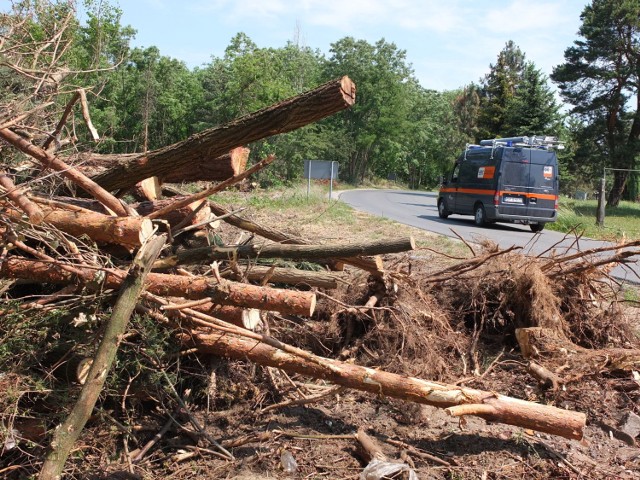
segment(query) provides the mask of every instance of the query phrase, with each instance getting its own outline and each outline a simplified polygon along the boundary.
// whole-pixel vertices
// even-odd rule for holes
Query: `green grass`
[[[632,202],[621,202],[617,208],[606,208],[604,227],[597,227],[596,222],[597,200],[582,201],[570,199],[561,199],[558,220],[554,223],[547,224],[548,229],[567,233],[573,230],[589,238],[614,241],[627,240],[640,240],[640,204]]]

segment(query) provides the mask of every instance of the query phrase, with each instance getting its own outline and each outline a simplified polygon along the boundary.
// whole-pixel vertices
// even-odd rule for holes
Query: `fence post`
[[[604,227],[605,211],[605,177],[603,176],[600,181],[600,184],[598,200],[598,204],[596,220],[596,224],[600,227]]]

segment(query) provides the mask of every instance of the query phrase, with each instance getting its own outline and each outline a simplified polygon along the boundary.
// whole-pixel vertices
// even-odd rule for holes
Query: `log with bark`
[[[172,171],[190,164],[202,164],[204,161],[224,155],[234,148],[278,134],[289,132],[332,115],[353,105],[356,91],[355,84],[346,76],[327,83],[312,90],[253,113],[244,116],[224,125],[201,132],[179,143],[122,160],[117,161],[116,165],[92,179],[108,191],[130,188],[138,182],[153,176],[164,177]]]
[[[265,258],[284,258],[302,260],[308,260],[329,259],[339,257],[354,257],[360,255],[372,255],[403,252],[415,249],[415,243],[412,237],[405,238],[348,244],[323,245],[256,244],[237,246],[216,246],[197,248],[180,251],[173,255],[158,260],[153,269],[166,269],[185,264],[197,264],[205,261]]]
[[[296,237],[267,226],[261,225],[248,219],[235,215],[230,214],[231,212],[216,202],[210,201],[209,205],[213,213],[217,216],[222,217],[225,222],[236,227],[281,244],[304,245],[308,245],[311,243],[303,238]],[[344,263],[356,267],[378,276],[383,273],[384,267],[381,257],[353,257],[349,258],[337,258],[326,263],[335,270],[343,270],[339,267]]]
[[[237,147],[224,154],[217,157],[203,156],[196,162],[186,164],[172,170],[167,171],[161,176],[154,175],[160,183],[176,183],[206,181],[221,181],[239,174],[245,170],[250,150],[244,147]],[[133,161],[143,154],[100,154],[83,152],[69,157],[68,163],[72,164],[91,177],[105,173],[108,169],[121,162]]]
[[[87,236],[92,240],[98,243],[118,244],[129,248],[141,246],[146,240],[150,238],[154,230],[151,220],[141,217],[115,217],[80,209],[69,209],[41,207],[43,222],[47,224],[52,225],[60,230],[77,237]],[[5,202],[0,201],[0,212],[15,222],[19,222],[22,217],[21,212],[13,208]]]
[[[239,280],[246,276],[247,280],[275,283],[279,283],[301,287],[316,287],[328,289],[333,289],[337,288],[340,278],[337,274],[325,272],[311,271],[297,269],[272,266],[258,265],[246,266],[240,265],[240,272],[227,274],[233,278]]]
[[[202,352],[234,359],[249,360],[258,364],[282,369],[290,373],[297,373],[320,379],[327,380],[339,385],[384,396],[445,408],[448,413],[453,416],[472,415],[481,417],[488,421],[504,423],[573,439],[581,439],[586,421],[586,414],[530,402],[490,392],[422,380],[308,354],[303,357],[282,350],[256,340],[229,333],[202,333],[197,331],[183,338],[184,342],[195,347]]]
[[[232,305],[248,308],[276,311],[284,313],[310,316],[315,309],[316,297],[313,293],[263,287],[224,280],[220,283],[215,279],[202,276],[186,276],[156,273],[152,273],[147,276],[147,291],[160,296],[179,297],[190,299],[210,298],[213,303],[224,305]],[[8,257],[0,264],[0,278],[23,279],[41,283],[62,284],[90,284],[93,288],[118,289],[126,275],[126,271],[115,269],[94,269],[82,266],[33,260],[16,257]]]

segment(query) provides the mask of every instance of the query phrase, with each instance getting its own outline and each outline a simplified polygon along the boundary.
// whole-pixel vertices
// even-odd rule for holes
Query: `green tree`
[[[335,146],[329,154],[332,158],[339,159],[343,167],[343,175],[351,182],[362,182],[368,173],[384,174],[403,154],[402,139],[407,129],[410,104],[407,86],[412,78],[412,71],[406,60],[406,52],[397,48],[395,44],[380,40],[373,45],[363,40],[346,37],[331,45],[331,55],[327,62],[325,78],[333,78],[348,74],[356,83],[358,90],[356,103],[350,110],[328,119],[334,131]]]
[[[507,105],[502,133],[503,136],[518,136],[523,134],[542,135],[558,135],[562,122],[562,116],[558,105],[544,75],[532,62],[527,62],[524,67],[521,81],[516,87],[516,92]]]
[[[558,83],[565,100],[573,105],[572,112],[585,127],[583,132],[592,132],[588,141],[594,145],[590,150],[601,152],[593,161],[606,160],[606,166],[621,170],[614,171],[614,181],[608,196],[608,206],[617,206],[622,197],[630,174],[622,170],[635,168],[640,148],[640,4],[635,0],[593,0],[591,4],[586,6],[581,15],[582,24],[579,31],[580,38],[572,46],[565,50],[565,63],[555,68],[551,78]]]
[[[491,64],[489,73],[481,80],[480,89],[480,107],[478,121],[478,140],[485,138],[492,138],[503,136],[509,106],[516,95],[517,89],[522,80],[525,66],[525,55],[515,43],[510,40],[499,54],[495,65]]]

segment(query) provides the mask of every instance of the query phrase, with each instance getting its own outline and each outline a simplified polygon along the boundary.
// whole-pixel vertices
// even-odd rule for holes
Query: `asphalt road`
[[[545,254],[581,251],[611,245],[611,243],[582,238],[578,241],[573,237],[567,237],[561,233],[545,229],[538,234],[533,234],[528,226],[513,224],[492,224],[485,227],[476,227],[471,216],[452,215],[447,220],[439,219],[436,204],[438,194],[429,192],[397,190],[352,190],[339,193],[339,199],[358,210],[391,219],[404,224],[451,237],[456,237],[454,231],[467,241],[474,242],[489,239],[504,249],[515,245],[522,247],[527,254]],[[637,262],[630,265],[616,267],[612,273],[616,278],[636,284],[640,283],[640,267]],[[634,256],[633,260],[640,260],[640,256]]]

